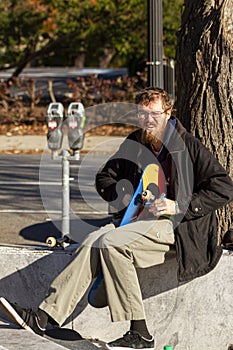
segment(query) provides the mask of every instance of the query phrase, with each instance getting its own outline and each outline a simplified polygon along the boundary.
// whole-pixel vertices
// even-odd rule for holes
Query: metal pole
[[[62,236],[69,236],[70,232],[70,219],[69,215],[70,209],[70,182],[69,184],[70,178],[70,173],[69,160],[70,154],[68,150],[63,150],[62,153]]]
[[[162,13],[162,0],[147,0],[148,27],[148,31],[147,29],[148,37],[147,47],[148,55],[147,65],[148,67],[148,78],[147,80],[148,86],[156,86],[164,89],[163,72],[163,42],[162,38],[163,34]]]

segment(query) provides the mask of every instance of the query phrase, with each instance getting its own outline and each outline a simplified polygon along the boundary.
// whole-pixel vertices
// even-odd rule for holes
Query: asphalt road
[[[52,160],[50,154],[38,155],[11,155],[1,155],[0,162],[0,244],[12,245],[45,245],[46,238],[51,235],[57,236],[61,235],[62,225],[62,195],[63,191],[62,168],[64,164],[61,159],[57,160]],[[109,221],[108,210],[107,204],[100,198],[95,189],[94,183],[95,175],[100,166],[105,162],[107,156],[94,154],[94,155],[89,154],[84,156],[78,161],[71,160],[69,163],[70,175],[70,195],[68,196],[70,203],[66,203],[70,206],[70,233],[73,238],[78,241],[84,235]]]

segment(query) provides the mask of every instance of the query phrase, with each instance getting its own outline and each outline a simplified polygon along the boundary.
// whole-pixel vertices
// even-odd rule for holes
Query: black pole
[[[164,89],[163,70],[163,43],[162,38],[163,34],[162,13],[162,0],[147,0],[148,27],[147,33],[148,35],[147,49],[148,53],[147,65],[148,69],[148,77],[147,82],[148,86],[156,86]]]

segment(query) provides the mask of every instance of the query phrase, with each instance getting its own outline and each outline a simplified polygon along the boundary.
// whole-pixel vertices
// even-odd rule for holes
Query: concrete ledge
[[[232,296],[233,274],[233,252],[225,251],[216,268],[210,273],[181,286],[177,285],[176,272],[177,266],[174,258],[168,259],[165,264],[138,271],[139,279],[141,284],[146,314],[150,331],[154,334],[157,343],[156,350],[162,350],[165,344],[173,345],[174,350],[228,350],[228,344],[233,344],[233,313]],[[0,294],[26,307],[37,307],[44,297],[51,282],[71,259],[71,251],[63,251],[35,250],[0,247]],[[82,336],[93,337],[108,341],[122,335],[129,327],[128,322],[121,322],[111,323],[108,308],[96,309],[87,304],[87,294],[79,304],[72,318],[66,322],[66,326],[73,326]]]
[[[19,329],[11,329],[10,332],[10,337],[9,334],[9,328],[2,329],[1,327],[0,332],[0,341],[1,345],[0,346],[0,350],[36,350],[46,349],[47,350],[65,350],[66,348],[48,340],[38,335],[30,333],[30,332]]]

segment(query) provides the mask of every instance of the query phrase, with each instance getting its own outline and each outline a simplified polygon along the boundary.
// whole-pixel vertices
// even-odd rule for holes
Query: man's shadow
[[[46,243],[46,239],[51,236],[57,238],[61,237],[62,233],[62,220],[55,220],[53,221],[48,221],[31,225],[22,229],[18,234],[22,237],[27,241],[31,241],[41,243]],[[105,218],[84,219],[70,220],[70,235],[73,240],[78,243],[82,242],[88,234],[107,224],[111,221],[111,217],[103,217]]]

